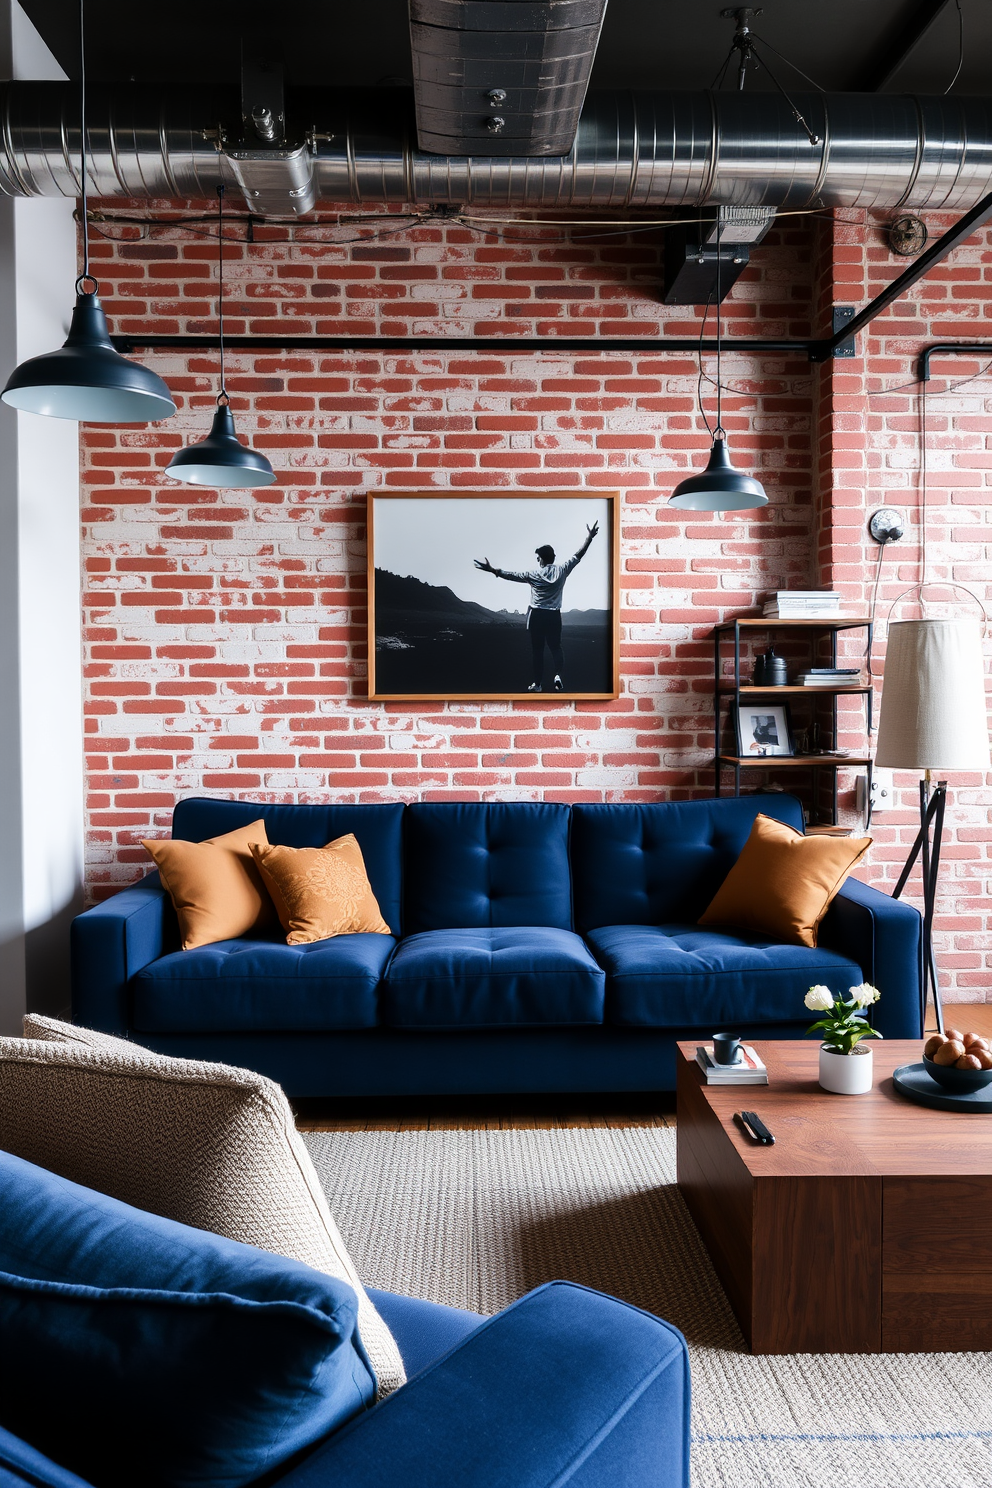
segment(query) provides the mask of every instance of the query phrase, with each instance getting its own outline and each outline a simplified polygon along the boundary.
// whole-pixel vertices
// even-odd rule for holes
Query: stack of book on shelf
[[[812,668],[797,675],[797,682],[808,687],[822,687],[833,688],[841,686],[859,686],[865,682],[860,668],[822,667],[824,668]]]
[[[751,1045],[740,1044],[740,1057],[734,1065],[717,1064],[713,1056],[713,1044],[697,1046],[696,1059],[709,1085],[759,1085],[768,1083],[767,1068]]]
[[[831,618],[840,616],[841,596],[837,591],[814,591],[788,590],[778,592],[764,604],[763,613],[765,618],[796,619],[822,617]]]

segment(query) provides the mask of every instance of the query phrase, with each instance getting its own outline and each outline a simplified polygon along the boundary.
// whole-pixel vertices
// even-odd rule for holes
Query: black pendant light
[[[218,308],[220,358],[220,391],[210,433],[204,440],[180,450],[165,470],[175,480],[191,484],[220,488],[240,488],[265,486],[274,482],[276,477],[269,460],[240,442],[236,435],[229,397],[226,390],[223,307],[224,290],[223,273],[223,205],[224,185],[218,187],[218,263],[219,269]]]
[[[112,345],[98,293],[99,285],[90,272],[87,203],[87,153],[84,0],[79,0],[80,46],[81,205],[83,248],[82,273],[76,281],[76,302],[67,339],[60,350],[35,357],[16,366],[0,396],[11,406],[34,413],[76,421],[121,424],[154,422],[172,416],[177,410],[166,383],[153,371],[120,355]]]
[[[736,470],[730,461],[725,432],[722,425],[722,377],[721,354],[722,332],[721,309],[721,224],[718,208],[716,245],[717,253],[717,419],[709,461],[704,471],[679,482],[667,503],[674,508],[701,511],[728,511],[762,507],[769,502],[761,482]]]

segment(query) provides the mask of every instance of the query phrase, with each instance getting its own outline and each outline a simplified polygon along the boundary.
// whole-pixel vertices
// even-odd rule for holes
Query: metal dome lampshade
[[[702,473],[687,478],[678,484],[669,499],[669,505],[677,508],[700,511],[724,511],[754,508],[767,504],[768,497],[759,481],[736,470],[730,460],[724,431],[718,424],[707,466]]]
[[[61,349],[23,361],[11,374],[2,393],[3,401],[17,409],[48,416],[79,421],[117,424],[144,423],[170,418],[177,410],[166,383],[153,371],[120,355],[112,345],[101,303],[95,291],[83,291],[82,284],[96,282],[84,274],[77,282],[77,297],[67,339]]]
[[[761,507],[769,502],[761,482],[736,470],[730,461],[725,431],[722,425],[722,388],[721,361],[722,339],[720,260],[721,244],[720,240],[721,220],[718,213],[717,220],[716,348],[717,362],[716,388],[717,396],[717,418],[709,460],[706,469],[698,475],[690,476],[678,484],[669,499],[668,505],[675,508],[698,511],[730,511]],[[700,373],[699,392],[700,410],[709,428],[702,404],[702,345],[706,314],[705,309],[700,334]]]
[[[275,474],[268,460],[238,440],[226,393],[221,393],[210,433],[206,438],[179,451],[170,462],[166,473],[175,479],[186,483],[220,488],[265,486],[274,483]]]
[[[66,341],[60,350],[31,358],[15,368],[0,396],[7,404],[24,411],[70,420],[116,424],[145,423],[170,418],[177,410],[166,383],[153,371],[120,355],[112,345],[98,293],[98,284],[89,271],[87,184],[85,51],[83,21],[83,0],[80,0],[81,108],[80,182],[83,255],[82,273],[76,282],[76,303]]]
[[[275,474],[267,458],[242,443],[237,436],[225,384],[223,247],[223,184],[218,189],[218,308],[220,363],[220,391],[210,433],[206,438],[179,451],[166,467],[166,473],[174,479],[188,484],[221,488],[242,488],[267,486],[275,481]]]

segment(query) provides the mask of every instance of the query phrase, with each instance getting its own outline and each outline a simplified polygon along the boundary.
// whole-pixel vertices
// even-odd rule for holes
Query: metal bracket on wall
[[[832,315],[832,332],[834,337],[855,318],[856,311],[855,306],[833,306]],[[834,345],[832,355],[835,359],[856,357],[856,338],[853,336]]]

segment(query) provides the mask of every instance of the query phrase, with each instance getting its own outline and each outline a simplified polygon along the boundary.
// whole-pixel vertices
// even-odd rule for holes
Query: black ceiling
[[[269,56],[281,50],[288,82],[307,86],[387,85],[412,82],[406,0],[366,0],[365,4],[304,0],[276,6],[254,0],[240,6],[207,5],[201,0],[170,0],[168,7],[134,5],[134,0],[90,0],[87,7],[88,69],[92,80],[182,84],[237,84],[242,38]],[[960,59],[957,0],[780,0],[768,0],[753,24],[755,32],[826,89],[942,93],[950,84]],[[721,17],[719,0],[610,0],[592,79],[593,88],[694,89],[710,87],[729,49],[734,23]],[[964,29],[964,61],[954,92],[983,95],[992,91],[992,7],[987,0],[960,0]],[[20,0],[67,74],[78,75],[78,0]],[[809,88],[772,52],[768,59],[786,87],[801,91]],[[771,81],[761,71],[748,78],[747,87],[770,88]]]

